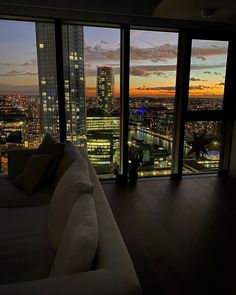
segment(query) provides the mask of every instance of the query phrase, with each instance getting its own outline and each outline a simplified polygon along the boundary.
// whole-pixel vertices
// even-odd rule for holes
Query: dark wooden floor
[[[236,180],[211,176],[192,177],[177,181],[165,179],[148,179],[141,180],[134,186],[119,186],[114,183],[103,183],[103,187],[133,262],[143,290],[143,294],[236,294]]]

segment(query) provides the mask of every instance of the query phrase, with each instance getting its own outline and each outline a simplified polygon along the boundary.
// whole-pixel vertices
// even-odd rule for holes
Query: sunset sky
[[[173,96],[175,92],[178,33],[132,30],[131,33],[131,46],[130,50],[131,54],[130,73],[130,96]],[[0,93],[9,92],[15,92],[37,94],[38,90],[37,55],[36,53],[35,24],[32,22],[24,22],[0,20]],[[221,41],[213,41],[193,40],[192,49],[190,80],[190,96],[213,97],[222,97],[224,86],[225,69],[228,43]],[[86,95],[96,95],[96,70],[97,66],[108,65],[113,67],[115,82],[115,95],[119,96],[120,48],[120,29],[92,27],[84,27],[84,34],[85,48],[84,52],[85,62]]]

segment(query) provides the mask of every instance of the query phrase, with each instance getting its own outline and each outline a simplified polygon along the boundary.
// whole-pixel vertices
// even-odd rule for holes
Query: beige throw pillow
[[[41,181],[49,166],[53,159],[53,155],[43,154],[35,154],[30,157],[27,161],[24,168],[23,172],[15,178],[13,179],[13,183],[18,187],[22,189],[29,194],[30,194],[40,185]]]
[[[80,161],[75,160],[69,167],[60,180],[54,192],[50,206],[49,210],[48,221],[48,234],[49,242],[53,250],[57,251],[71,210],[76,200],[83,194],[88,193],[92,193],[93,187],[89,177],[89,171],[87,162],[81,157]]]
[[[45,149],[45,153],[48,154],[53,155],[54,159],[51,164],[44,176],[42,180],[42,183],[46,184],[46,183],[50,182],[53,177],[55,173],[61,157],[62,157],[64,151],[65,145],[62,143],[56,143],[49,146]]]
[[[39,153],[44,154],[50,154],[54,156],[54,160],[51,164],[49,168],[45,174],[42,180],[42,184],[46,184],[46,183],[50,182],[54,175],[56,171],[59,161],[63,154],[65,146],[63,143],[59,143],[48,133],[46,133],[41,143],[38,148]]]
[[[98,242],[98,228],[96,212],[94,201],[91,195],[86,194],[79,197],[72,209],[58,250],[55,257],[50,274],[51,278],[53,276],[65,275],[91,270],[93,265],[93,261],[96,253]]]
[[[72,142],[68,141],[64,143],[66,144],[65,145],[64,152],[59,162],[53,178],[53,187],[55,188],[57,185],[62,176],[71,164],[76,159],[80,160],[81,156],[79,150]]]

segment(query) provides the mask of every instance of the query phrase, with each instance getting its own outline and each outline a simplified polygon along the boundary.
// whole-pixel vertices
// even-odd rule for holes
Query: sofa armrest
[[[21,294],[28,295],[50,295],[88,295],[102,295],[106,294],[113,295],[111,294],[120,295],[141,295],[142,293],[138,282],[134,276],[130,276],[122,269],[118,270],[108,269],[101,270],[103,269],[65,276],[49,278],[41,280],[5,285],[0,286],[0,294],[9,295],[17,295]]]
[[[25,164],[29,157],[35,154],[39,153],[37,149],[23,149],[21,150],[9,150],[8,153],[8,179],[12,179],[14,178],[22,172],[25,166]]]

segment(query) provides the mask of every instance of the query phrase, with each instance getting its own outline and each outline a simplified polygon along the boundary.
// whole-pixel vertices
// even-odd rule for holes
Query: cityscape
[[[120,152],[120,99],[119,92],[120,66],[119,29],[86,27],[71,25],[63,25],[63,51],[67,139],[72,141],[78,146],[83,146],[87,149],[91,162],[101,178],[112,178],[119,172]],[[142,156],[139,168],[139,176],[167,175],[171,174],[172,155],[174,130],[175,100],[175,88],[178,33],[172,33],[138,31],[132,30],[131,36],[130,85],[129,114],[129,149],[141,152]],[[0,168],[2,173],[7,173],[7,149],[26,148],[36,148],[40,143],[44,133],[49,132],[59,140],[58,94],[57,96],[54,24],[36,23],[32,35],[35,31],[35,51],[30,63],[21,66],[35,69],[37,75],[30,75],[24,70],[24,76],[35,77],[34,83],[38,84],[38,92],[28,85],[23,85],[17,88],[0,84]],[[191,65],[189,99],[188,109],[193,111],[206,110],[221,110],[223,106],[224,79],[227,53],[227,42],[218,41],[201,44],[201,39],[197,44],[193,44]],[[222,122],[212,121],[185,122],[185,132],[183,173],[197,173],[217,170],[219,165]],[[0,76],[8,79],[5,83],[13,76],[19,76],[19,70],[14,69],[8,70],[8,76],[0,70]],[[11,63],[0,57],[0,63],[2,69]],[[160,40],[161,44],[153,44],[153,37],[155,33]],[[100,42],[98,46],[96,39],[99,34]],[[151,84],[154,79],[155,86]],[[0,25],[5,25],[3,20]]]

